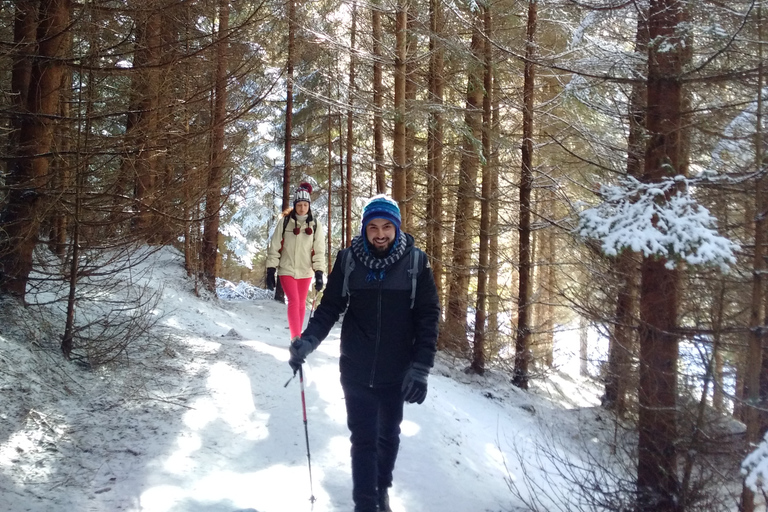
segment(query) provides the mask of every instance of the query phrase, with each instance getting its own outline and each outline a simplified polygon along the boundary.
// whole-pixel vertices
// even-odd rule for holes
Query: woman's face
[[[308,202],[304,201],[300,201],[295,204],[295,210],[297,215],[302,216],[307,215],[308,213],[310,204]]]

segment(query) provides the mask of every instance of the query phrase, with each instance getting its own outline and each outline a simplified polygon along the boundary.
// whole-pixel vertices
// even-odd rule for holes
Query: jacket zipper
[[[372,388],[374,384],[376,365],[378,358],[380,342],[381,328],[381,297],[382,293],[383,281],[379,281],[379,286],[377,302],[377,331],[373,363],[371,371],[371,375],[369,385]]]

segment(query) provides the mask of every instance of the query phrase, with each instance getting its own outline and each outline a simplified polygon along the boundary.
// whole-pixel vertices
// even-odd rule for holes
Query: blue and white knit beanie
[[[381,218],[390,221],[396,228],[396,241],[400,235],[401,216],[398,204],[389,195],[381,194],[370,198],[363,208],[361,234],[366,240],[366,229],[367,225],[372,219]]]

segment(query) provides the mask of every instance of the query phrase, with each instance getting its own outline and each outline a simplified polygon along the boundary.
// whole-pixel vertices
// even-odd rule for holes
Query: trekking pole
[[[315,291],[311,307],[309,317],[307,318],[311,319],[312,316],[314,311],[316,299],[317,297],[317,291]],[[293,374],[284,385],[284,387],[287,387],[296,375],[295,371]]]
[[[315,290],[311,306],[310,311],[307,322],[308,323],[311,318],[312,318],[315,307],[315,303],[317,298],[317,291]]]
[[[307,454],[310,488],[310,502],[314,503],[316,499],[313,492],[313,486],[311,468],[311,461],[308,432],[308,426],[306,408],[305,391],[303,373],[303,364],[298,369],[300,384],[303,419],[305,434],[305,438],[307,450]],[[315,292],[313,299],[309,317],[311,318],[314,310],[317,292]],[[295,371],[292,377],[285,383],[284,387],[288,386],[297,373]]]
[[[310,451],[309,445],[308,428],[306,408],[304,387],[303,370],[301,365],[298,370],[300,381],[301,395],[304,427],[307,450],[308,467],[309,471],[310,493],[311,493],[310,502],[314,503],[316,499],[313,492]]]

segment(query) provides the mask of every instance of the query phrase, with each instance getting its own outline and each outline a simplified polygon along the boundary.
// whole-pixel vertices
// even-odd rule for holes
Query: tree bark
[[[400,204],[401,216],[405,216],[406,184],[405,109],[407,29],[407,20],[408,10],[406,0],[397,0],[396,11],[395,41],[394,78],[394,116],[393,157],[392,186],[392,197]],[[405,217],[402,222],[407,227],[408,221]]]
[[[608,366],[603,401],[603,406],[621,416],[626,412],[627,404],[628,381],[631,374],[631,357],[635,343],[637,298],[638,290],[638,273],[637,256],[626,248],[616,259],[613,266],[619,285],[617,294],[614,324],[609,342]],[[646,89],[647,85],[639,81],[632,85],[628,114],[629,131],[627,143],[628,150],[626,167],[628,176],[640,178],[643,171],[645,120],[645,111],[647,107]],[[646,14],[638,16],[635,41],[635,53],[643,54],[648,52],[648,31]],[[647,72],[647,65],[642,70],[638,70],[641,76]]]
[[[442,41],[443,22],[442,17],[442,0],[430,0],[429,6],[430,12],[430,29],[429,96],[430,110],[427,137],[427,252],[430,256],[434,276],[441,304],[443,296],[442,277],[443,272],[442,255],[442,211],[443,185],[442,180],[443,168],[442,164],[443,154],[443,118],[441,110],[443,102],[443,57],[444,49]]]
[[[763,160],[762,108],[763,104],[764,65],[762,51],[762,10],[759,4],[757,8],[758,44],[758,71],[757,102],[755,132],[755,157],[757,178],[755,184],[754,247],[752,262],[753,267],[746,369],[744,388],[744,422],[746,426],[746,438],[747,446],[755,446],[762,437],[761,410],[764,406],[768,387],[767,379],[763,374],[768,365],[764,360],[765,326],[764,322],[766,314],[763,277],[766,271],[765,253],[768,206],[766,198],[766,182],[765,173],[760,172]],[[744,484],[741,497],[741,511],[751,512],[755,510],[754,493]]]
[[[46,223],[50,228],[48,246],[61,260],[65,258],[68,246],[68,232],[71,213],[65,202],[74,184],[74,174],[80,171],[74,169],[76,159],[73,155],[72,144],[76,137],[72,136],[72,126],[65,121],[71,119],[72,89],[71,85],[73,76],[72,68],[66,68],[61,75],[59,110],[58,115],[63,122],[56,125],[53,135],[59,155],[51,164],[51,170],[53,178],[53,189],[52,204],[47,213]],[[69,56],[72,51],[72,33],[68,32],[66,36],[64,53]]]
[[[41,221],[45,217],[51,180],[50,162],[55,121],[58,113],[62,82],[61,78],[65,70],[64,61],[70,13],[70,0],[41,0],[36,34],[37,51],[32,58],[26,107],[18,126],[18,148],[11,153],[18,156],[7,176],[6,183],[9,188],[5,206],[0,217],[3,232],[0,236],[0,291],[6,292],[24,301],[28,282],[33,263],[33,251],[38,239]]]
[[[404,230],[409,233],[414,233],[415,227],[414,210],[415,198],[415,172],[417,129],[412,121],[405,123],[405,205]],[[417,84],[416,79],[418,75],[417,44],[418,39],[414,31],[416,14],[409,2],[407,21],[405,84],[405,119],[410,119],[417,97]]]
[[[524,68],[523,103],[523,139],[521,155],[520,203],[519,240],[519,278],[517,314],[518,318],[515,342],[515,358],[513,383],[523,389],[528,389],[531,335],[531,290],[532,284],[531,225],[531,193],[533,185],[533,130],[535,67],[534,63],[535,53],[535,40],[537,20],[537,0],[530,0],[528,6],[526,57]]]
[[[212,137],[208,181],[206,197],[205,218],[202,251],[203,272],[206,285],[211,292],[215,292],[217,271],[220,216],[220,211],[222,204],[222,191],[225,159],[224,146],[224,133],[226,118],[227,86],[227,73],[229,49],[229,13],[230,9],[229,0],[219,0],[219,20],[217,48],[216,77],[216,82],[214,94],[214,106],[212,120]]]
[[[373,126],[374,148],[374,161],[376,185],[376,194],[386,193],[386,178],[384,162],[383,113],[383,94],[382,71],[382,28],[381,21],[380,0],[372,0],[371,5],[373,44],[372,50],[373,54],[373,95],[374,107]]]
[[[331,218],[333,198],[333,172],[334,168],[333,159],[333,139],[331,127],[333,119],[331,102],[327,106],[326,121],[328,129],[326,130],[327,170],[328,193],[327,208],[327,235],[326,244],[327,268],[332,268],[332,249],[333,245],[332,238],[332,233]],[[342,185],[338,190],[338,199],[342,205],[344,200],[343,193],[343,186],[344,180],[343,173],[340,173],[340,180]],[[343,206],[342,209],[342,227],[341,231],[342,239],[342,243],[344,242],[343,215]],[[328,97],[332,97],[331,90],[331,84],[329,81],[327,91]]]
[[[126,130],[126,135],[132,138],[134,154],[128,161],[128,172],[134,173],[134,198],[136,215],[132,220],[132,230],[141,238],[149,242],[160,242],[155,238],[162,231],[158,229],[156,217],[153,212],[157,183],[157,150],[154,149],[159,138],[158,127],[158,107],[160,44],[162,27],[160,14],[156,11],[147,10],[142,12],[142,18],[137,21],[137,43],[134,66],[137,70],[133,84],[138,100],[135,110],[135,119]]]
[[[468,346],[467,332],[468,294],[471,270],[472,242],[476,234],[474,227],[474,209],[477,192],[476,187],[482,130],[483,75],[482,71],[483,49],[482,18],[474,14],[470,52],[473,57],[469,61],[467,72],[467,89],[464,121],[466,128],[462,148],[457,195],[450,287],[447,304],[445,329],[440,331],[453,350],[459,353],[464,352]]]
[[[357,1],[354,0],[352,6],[350,43],[349,84],[348,88],[349,108],[347,114],[347,156],[346,179],[346,190],[343,196],[346,202],[344,210],[347,212],[345,230],[346,234],[343,238],[343,247],[350,247],[352,238],[352,219],[351,215],[352,201],[352,174],[354,143],[353,126],[354,117],[353,112],[354,97],[356,89],[355,78],[355,68],[356,62],[355,55],[356,33]],[[329,258],[332,253],[330,249],[328,252]],[[333,268],[329,263],[328,269]]]
[[[679,294],[678,286],[679,282],[678,270],[667,268],[665,258],[644,256],[641,267],[640,316],[640,367],[638,429],[637,509],[641,512],[679,511],[679,481],[677,473],[677,433],[676,410],[678,343],[676,328]],[[650,184],[680,173],[683,162],[680,145],[682,108],[682,46],[681,31],[682,8],[678,0],[651,0],[649,10],[649,40],[658,42],[649,46],[646,126],[649,139],[645,155],[643,180]]]
[[[285,122],[284,159],[282,195],[282,204],[281,208],[283,211],[290,207],[291,203],[291,175],[292,153],[292,134],[293,112],[293,91],[295,48],[295,31],[296,23],[295,0],[288,0],[287,8],[288,12],[288,47],[286,67],[286,99]]]
[[[486,331],[486,339],[492,351],[497,354],[501,347],[501,340],[499,334],[499,310],[500,304],[498,279],[499,275],[499,161],[499,135],[501,131],[501,124],[499,102],[501,91],[499,80],[493,79],[492,106],[492,132],[495,136],[491,141],[491,182],[492,188],[491,193],[490,216],[489,251],[488,302],[488,327]]]
[[[486,327],[488,299],[488,287],[490,232],[490,217],[491,197],[493,190],[492,175],[491,140],[494,135],[491,114],[493,86],[493,66],[491,46],[491,39],[492,18],[489,4],[483,4],[481,11],[483,18],[483,30],[484,34],[483,45],[484,66],[483,81],[482,147],[483,151],[482,168],[480,238],[478,260],[477,295],[472,361],[470,366],[473,372],[481,375],[485,372],[486,352]]]
[[[9,135],[9,155],[17,154],[19,150],[19,139],[23,117],[27,107],[27,101],[32,70],[32,66],[36,40],[37,18],[37,3],[33,0],[19,0],[15,2],[14,23],[14,43],[12,52],[11,93],[12,108],[11,121],[11,131]],[[8,162],[7,168],[9,172],[18,165],[16,159],[12,158]]]

